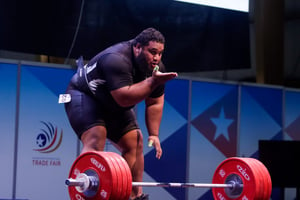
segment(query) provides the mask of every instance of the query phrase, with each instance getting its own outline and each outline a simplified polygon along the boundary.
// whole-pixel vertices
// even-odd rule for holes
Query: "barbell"
[[[97,152],[92,151],[81,154],[74,162],[69,173],[69,178],[64,182],[68,187],[69,194],[71,200],[128,200],[133,186],[154,187],[178,187],[185,188],[189,187],[200,188],[212,188],[213,198],[221,200],[231,199],[248,200],[269,200],[271,195],[272,187],[271,177],[267,169],[259,160],[252,158],[246,158],[234,157],[228,158],[219,164],[213,176],[212,183],[190,183],[146,182],[132,182],[132,178],[130,169],[126,161],[119,154],[111,152]]]

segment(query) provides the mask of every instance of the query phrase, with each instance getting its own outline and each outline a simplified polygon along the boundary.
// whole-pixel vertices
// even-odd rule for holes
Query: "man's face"
[[[136,58],[137,62],[140,67],[142,71],[147,72],[153,71],[154,67],[159,63],[162,57],[162,54],[164,50],[164,44],[158,42],[152,41],[150,41],[148,46],[146,46],[140,47],[140,51]]]

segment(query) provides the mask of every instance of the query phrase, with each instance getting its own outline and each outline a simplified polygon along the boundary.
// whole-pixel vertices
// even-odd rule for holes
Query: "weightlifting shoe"
[[[134,200],[149,200],[149,195],[147,194],[143,194],[140,196],[135,198]]]

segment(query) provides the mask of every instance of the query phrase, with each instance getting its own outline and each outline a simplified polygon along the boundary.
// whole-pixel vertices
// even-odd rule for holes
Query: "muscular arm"
[[[159,138],[159,129],[162,117],[163,108],[164,102],[164,95],[161,96],[157,98],[147,98],[145,102],[146,104],[146,112],[145,116],[146,124],[148,130],[149,136],[148,141],[148,145],[153,146],[155,146],[154,147],[156,151],[156,158],[160,159],[162,155],[162,150]]]
[[[159,134],[159,129],[161,121],[163,111],[164,99],[164,95],[161,96],[157,98],[147,98],[145,102],[146,104],[146,111],[145,115],[146,125],[148,130],[149,136],[158,136]]]
[[[155,83],[153,76],[148,78],[138,83],[128,86],[122,87],[118,89],[111,91],[111,94],[115,100],[120,106],[125,107],[133,106],[142,101],[150,95],[157,85],[156,81]]]
[[[164,73],[157,71],[158,72],[153,72],[152,76],[138,83],[136,83],[132,85],[125,86],[111,91],[111,94],[116,102],[121,106],[123,107],[127,107],[135,105],[148,97],[151,93],[158,85],[163,84],[168,81],[176,77],[178,73],[169,72],[171,73]]]

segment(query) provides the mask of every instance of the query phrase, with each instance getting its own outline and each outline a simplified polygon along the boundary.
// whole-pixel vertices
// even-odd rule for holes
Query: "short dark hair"
[[[152,41],[158,42],[163,44],[165,43],[165,39],[162,33],[157,30],[153,28],[146,28],[148,29],[143,30],[140,34],[135,37],[133,43],[134,47],[137,43],[139,43],[143,46],[147,46],[151,40]]]

